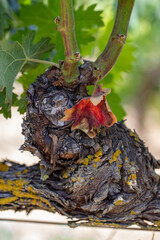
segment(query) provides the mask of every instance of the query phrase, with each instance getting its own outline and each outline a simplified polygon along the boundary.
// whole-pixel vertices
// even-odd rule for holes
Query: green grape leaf
[[[40,38],[43,36],[51,36],[49,37],[53,40],[55,36],[56,32],[56,26],[54,22],[54,20],[56,17],[56,9],[57,8],[52,8],[52,12],[51,10],[48,6],[43,4],[44,3],[35,3],[37,4],[28,5],[24,5],[22,6],[20,11],[19,14],[21,22],[21,27],[35,26],[35,29],[37,29],[36,40],[42,39]]]
[[[42,2],[34,3],[36,4],[27,5],[23,5],[21,8],[19,13],[20,17],[20,26],[21,28],[13,35],[12,39],[14,39],[18,38],[18,41],[23,32],[24,32],[29,28],[34,28],[36,31],[36,40],[38,40],[42,38],[42,36],[47,37],[49,36],[54,43],[55,43],[55,47],[58,51],[58,54],[54,57],[54,61],[58,61],[60,59],[64,59],[64,54],[63,43],[60,34],[56,29],[56,25],[54,22],[55,18],[59,15],[59,1],[57,0],[48,0],[48,6],[43,4]]]
[[[35,37],[35,32],[30,32],[27,36],[23,38],[23,45],[17,42],[12,45],[11,48],[7,49],[3,48],[3,46],[0,46],[0,88],[1,92],[5,87],[6,89],[6,102],[12,103],[12,93],[13,83],[18,73],[22,70],[23,66],[28,62],[26,61],[30,61],[30,58],[40,58],[43,53],[47,52],[53,48],[53,44],[49,44],[49,38],[45,38],[41,39],[38,43],[33,43],[34,35]]]
[[[103,87],[106,88],[111,88],[111,92],[108,96],[107,94],[107,100],[111,109],[117,118],[118,121],[124,120],[123,119],[126,115],[126,113],[121,103],[121,98],[117,92],[117,83],[119,79],[118,79],[116,74],[120,75],[120,72],[117,73],[112,71],[111,73],[107,74],[103,80]]]
[[[25,92],[21,94],[20,99],[19,98],[16,102],[16,106],[18,106],[18,111],[20,114],[24,114],[26,111],[27,103],[26,96]]]
[[[37,33],[36,36],[36,40],[39,40],[43,36],[49,36],[55,43],[55,47],[57,50],[57,54],[54,58],[54,61],[60,60],[64,60],[64,53],[63,44],[60,33],[56,30],[56,26],[54,20],[59,13],[60,6],[58,0],[48,0],[48,5],[46,5],[41,2],[29,5],[23,5],[20,10],[20,16],[21,24],[20,26],[24,28],[19,30],[20,33],[17,32],[13,37],[14,40],[16,36],[19,37],[19,33],[21,35],[25,29],[29,27],[33,28],[34,27]],[[77,10],[74,11],[75,18],[76,34],[78,44],[80,51],[82,47],[95,39],[93,35],[97,30],[100,27],[104,25],[101,15],[102,11],[95,11],[96,4],[90,6],[85,10],[83,5]]]
[[[112,89],[110,94],[108,95],[107,96],[107,100],[112,111],[115,115],[116,116],[118,121],[124,120],[123,119],[126,115],[126,113],[122,106],[121,105],[121,99],[117,93]]]
[[[114,88],[116,79],[112,72],[109,73],[104,77],[102,81],[103,81],[103,87],[106,88]]]
[[[49,51],[53,48],[54,45],[50,43],[50,38],[42,38],[39,42],[35,43],[33,43],[33,41],[35,37],[36,32],[32,32],[34,31],[30,32],[29,32],[26,37],[23,38],[22,43],[23,48],[26,56],[30,58],[37,58],[37,59],[41,57],[42,55],[43,54]]]
[[[51,0],[48,0],[48,6],[54,17],[60,16],[60,1],[58,0],[53,0],[55,1]]]
[[[90,6],[85,10],[83,5],[79,7],[80,8],[76,11],[75,12],[75,17],[76,25],[80,25],[76,27],[79,28],[81,27],[81,29],[91,29],[93,26],[98,27],[104,26],[104,24],[101,17],[102,11],[97,11],[95,10],[96,4],[94,4]]]
[[[79,7],[79,9],[75,11],[75,28],[77,39],[79,46],[82,44],[85,45],[92,41],[94,41],[93,33],[100,27],[102,27],[104,24],[101,17],[102,11],[97,11],[95,10],[96,4],[94,4],[90,6],[85,10],[83,5]]]
[[[0,93],[0,113],[3,114],[3,115],[6,119],[11,118],[11,107],[9,103],[6,104],[5,99],[6,95],[6,91],[5,89],[1,92]],[[13,98],[12,102],[13,106],[17,106],[16,103],[18,99],[18,97],[14,92],[13,94]]]
[[[7,50],[4,49],[4,51],[0,46],[0,88],[1,92],[5,87],[6,89],[6,102],[12,102],[12,93],[13,83],[18,73],[22,68],[26,61],[26,57],[22,46],[18,43],[14,43],[11,48]]]
[[[134,44],[129,42],[130,41],[127,41],[115,65],[113,69],[113,71],[117,72],[117,71],[121,72],[125,72],[131,70],[133,63],[135,60],[135,56],[136,48]]]
[[[22,84],[24,90],[27,90],[28,89],[30,84],[32,84],[35,80],[36,82],[37,77],[41,74],[45,72],[46,68],[43,64],[39,64],[36,68],[29,69],[28,71],[23,73],[17,80],[20,84]]]

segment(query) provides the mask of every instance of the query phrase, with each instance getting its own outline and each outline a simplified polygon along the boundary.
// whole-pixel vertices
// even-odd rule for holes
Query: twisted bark
[[[159,162],[154,159],[137,135],[129,130],[123,123],[119,123],[107,130],[105,127],[101,133],[101,150],[97,151],[95,155],[90,155],[83,159],[74,162],[70,165],[54,171],[46,181],[42,181],[40,178],[41,173],[38,165],[28,167],[6,160],[0,164],[0,210],[12,209],[18,211],[25,210],[29,212],[34,209],[42,209],[51,212],[57,212],[71,219],[76,218],[80,222],[70,222],[71,226],[75,226],[81,224],[95,225],[126,226],[136,223],[144,227],[153,229],[153,226],[158,227],[160,219],[160,184],[159,177],[155,172],[155,168],[159,168]],[[149,226],[146,220],[153,224]]]
[[[134,224],[138,224],[148,229],[158,229],[160,224],[160,185],[159,176],[155,173],[155,169],[159,167],[159,163],[148,151],[143,142],[136,133],[127,128],[123,122],[118,123],[109,128],[101,127],[97,132],[95,138],[91,139],[85,133],[80,130],[71,131],[72,122],[66,122],[60,121],[64,114],[64,110],[73,106],[82,98],[88,95],[85,86],[92,83],[97,79],[94,73],[94,68],[90,62],[86,62],[80,68],[80,75],[74,82],[72,86],[64,84],[60,69],[53,67],[49,68],[46,72],[37,78],[37,81],[32,84],[27,92],[28,103],[26,116],[22,125],[22,131],[25,136],[25,142],[21,149],[29,151],[40,158],[40,164],[28,167],[11,161],[6,160],[0,163],[0,210],[12,209],[18,211],[25,210],[29,212],[34,209],[42,209],[51,212],[57,212],[71,219],[76,218],[77,222],[71,221],[69,223],[71,227],[82,225],[88,225],[121,226],[125,227]],[[149,225],[146,220],[152,224]]]

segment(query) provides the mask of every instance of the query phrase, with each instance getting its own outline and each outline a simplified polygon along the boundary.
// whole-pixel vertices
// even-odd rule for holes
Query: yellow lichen
[[[113,161],[116,161],[118,157],[121,153],[121,150],[120,149],[118,150],[114,153],[112,157]]]
[[[88,158],[84,158],[83,160],[83,164],[87,166],[88,166],[88,162],[89,162]]]
[[[129,132],[130,136],[134,136],[135,138],[135,136],[134,132],[131,131]]]
[[[6,184],[4,180],[0,179],[0,190],[5,191],[11,191],[15,190],[19,189],[17,190],[22,190],[23,186],[28,183],[27,181],[20,179],[14,181],[8,180],[7,180]]]
[[[7,172],[9,168],[8,166],[2,163],[0,163],[0,172]]]
[[[118,171],[120,174],[121,167],[122,169],[122,164],[119,164],[118,167]]]
[[[101,159],[102,158],[98,157],[93,160],[96,162],[97,162],[101,160]]]
[[[96,155],[89,155],[85,158],[84,158],[82,163],[86,166],[89,166],[87,165],[91,164],[92,160],[93,161],[97,162],[101,160],[102,154],[102,148],[101,148],[94,154]]]
[[[19,198],[17,197],[10,197],[6,198],[0,198],[0,205],[5,205],[9,203],[13,202]]]
[[[89,178],[92,180],[95,178],[93,177]]]
[[[84,179],[82,177],[77,177],[78,182],[80,182]]]
[[[121,205],[125,202],[122,200],[118,200],[113,204],[117,205]]]
[[[15,173],[15,175],[21,175],[22,174],[20,170],[19,172]]]
[[[6,204],[8,203],[19,199],[22,203],[23,202],[25,198],[30,199],[32,199],[28,201],[34,201],[35,203],[35,200],[39,201],[39,205],[38,206],[42,205],[44,203],[49,206],[51,207],[51,205],[48,200],[47,200],[43,198],[38,195],[34,194],[36,191],[30,186],[27,187],[28,191],[31,191],[29,192],[24,192],[22,191],[24,186],[26,187],[28,183],[27,181],[20,179],[14,181],[8,180],[6,182],[2,179],[0,179],[0,190],[3,191],[7,191],[12,192],[12,193],[14,197],[4,198],[2,198],[3,202],[2,204]]]
[[[95,158],[100,157],[102,157],[102,148],[100,148],[95,154],[94,156]]]
[[[32,200],[32,205],[39,205],[39,202],[35,199]]]
[[[109,161],[110,164],[116,161],[118,161],[118,157],[121,153],[121,150],[120,149],[118,150],[114,153],[112,157]]]
[[[35,194],[38,194],[38,191],[35,189],[34,189],[30,184],[27,188],[28,191]]]
[[[94,162],[93,165],[94,169],[96,166],[96,164]]]
[[[44,175],[42,178],[42,181],[46,181],[49,177],[49,175],[45,174]]]
[[[140,142],[140,140],[136,132],[134,132],[130,131],[129,133],[131,137],[134,137],[134,140],[138,142]]]
[[[34,198],[31,202],[31,204],[35,206],[44,207],[43,204],[43,202],[35,199]],[[51,207],[50,210],[54,210],[55,208],[56,207]],[[47,203],[47,205],[48,205],[48,204]]]
[[[76,178],[72,177],[71,180],[74,182],[76,182]]]
[[[136,183],[136,174],[133,174],[129,175],[128,179],[126,180],[128,180],[127,183],[129,185],[137,184]]]
[[[26,168],[23,172],[24,174],[29,172],[28,171]]]
[[[110,225],[108,226],[115,227],[119,227],[117,228],[122,227],[118,224],[114,223],[111,223],[107,225]]]
[[[20,191],[12,191],[13,195],[19,198],[25,198],[34,199],[31,201],[35,200],[39,200],[42,202],[40,203],[45,203],[46,205],[51,206],[48,200],[45,199],[37,195],[32,193],[28,193]]]
[[[93,155],[89,155],[87,156],[88,160],[92,160],[93,159]]]
[[[67,179],[68,177],[68,176],[67,172],[63,172],[62,174],[62,178]]]
[[[0,184],[4,184],[6,182],[2,179],[0,179]]]
[[[130,214],[131,215],[135,215],[136,213],[136,212],[132,210]]]
[[[159,226],[160,226],[160,221],[155,221],[156,225]]]
[[[127,178],[130,180],[135,180],[136,178],[136,174],[132,174]]]
[[[139,139],[135,137],[135,139],[134,137],[135,141],[140,142],[140,140]]]

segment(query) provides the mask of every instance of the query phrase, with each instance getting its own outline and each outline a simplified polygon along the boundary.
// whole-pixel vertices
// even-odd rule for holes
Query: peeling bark
[[[29,212],[34,209],[42,209],[51,212],[57,212],[71,219],[76,219],[79,221],[68,223],[73,227],[81,225],[127,226],[135,224],[151,229],[160,225],[160,185],[159,176],[155,173],[155,169],[159,167],[159,163],[148,151],[143,142],[138,136],[136,132],[133,132],[125,126],[124,122],[120,122],[109,128],[101,127],[97,133],[95,138],[91,139],[86,134],[79,130],[71,131],[72,122],[66,122],[60,121],[64,114],[65,109],[71,107],[81,99],[87,95],[86,85],[96,82],[95,71],[90,62],[86,62],[80,68],[81,75],[76,79],[72,85],[64,85],[63,78],[60,70],[54,67],[50,68],[43,74],[32,84],[27,92],[28,103],[26,117],[23,122],[22,127],[25,138],[25,142],[21,149],[29,151],[40,158],[40,164],[29,167],[5,160],[0,165],[0,210],[12,209],[18,211],[25,210]],[[83,88],[80,84],[81,80],[84,84]],[[148,225],[147,220],[153,225]]]

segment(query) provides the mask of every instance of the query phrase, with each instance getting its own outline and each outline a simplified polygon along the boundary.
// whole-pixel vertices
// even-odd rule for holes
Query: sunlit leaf
[[[32,3],[30,2],[33,0],[19,0],[20,3],[24,5],[28,5]]]
[[[129,42],[130,41],[127,41],[115,65],[113,69],[113,71],[125,72],[131,70],[131,69],[133,65],[134,60],[135,62],[135,56],[136,48],[134,44]]]

